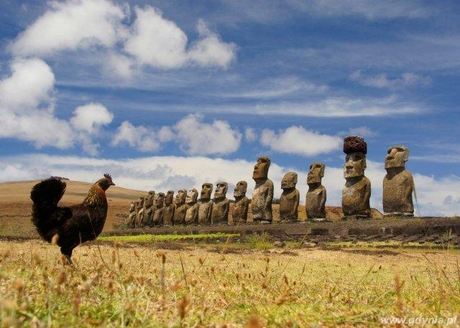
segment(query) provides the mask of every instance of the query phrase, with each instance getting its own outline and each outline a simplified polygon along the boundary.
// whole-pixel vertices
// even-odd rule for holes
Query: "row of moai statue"
[[[174,198],[174,191],[171,190],[166,193],[150,191],[147,197],[140,197],[137,202],[132,202],[130,206],[128,227],[131,228],[139,227],[164,225],[168,226],[175,225],[189,225],[194,224],[205,225],[228,224],[229,220],[230,201],[226,196],[228,188],[228,182],[218,182],[214,194],[214,198],[211,198],[213,187],[213,183],[204,183],[198,200],[198,191],[194,188],[187,190],[179,190]],[[249,204],[249,200],[246,196],[247,184],[244,180],[237,183],[234,192],[235,202],[232,212],[232,218],[234,223],[242,223],[247,221]]]
[[[212,199],[213,183],[204,183],[198,200],[198,191],[194,188],[190,190],[179,190],[174,200],[174,190],[165,193],[151,191],[145,199],[141,197],[139,201],[131,203],[128,226],[132,228],[145,226],[194,224],[205,225],[226,224],[230,223],[237,224],[246,223],[250,211],[253,223],[273,223],[272,205],[274,190],[273,182],[268,178],[270,163],[269,157],[259,157],[254,167],[253,176],[255,183],[251,200],[246,197],[247,181],[240,181],[236,184],[233,195],[235,199],[231,215],[233,222],[229,222],[230,201],[226,196],[228,188],[228,182],[218,182]],[[367,145],[363,138],[356,136],[349,136],[344,139],[343,150],[346,155],[343,171],[343,176],[346,182],[342,192],[342,210],[345,218],[371,218],[370,202],[371,190],[370,180],[365,176]],[[412,197],[414,186],[412,174],[404,168],[410,154],[406,146],[391,146],[385,158],[385,168],[387,172],[383,180],[383,209],[385,215],[404,216],[413,216],[414,211]],[[326,166],[318,161],[310,165],[307,180],[308,189],[305,204],[307,219],[314,221],[326,221],[326,204],[327,196],[326,189],[322,184]],[[297,222],[300,193],[296,187],[298,176],[296,172],[287,172],[281,182],[282,193],[279,200],[279,221],[285,223]]]

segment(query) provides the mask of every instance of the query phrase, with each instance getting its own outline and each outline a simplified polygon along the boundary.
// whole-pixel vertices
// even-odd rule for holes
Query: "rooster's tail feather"
[[[66,183],[56,178],[50,178],[40,182],[33,187],[30,196],[33,202],[32,211],[32,221],[41,236],[49,242],[53,236],[57,231],[57,227],[64,221],[71,216],[70,209],[66,208],[58,208],[57,204],[63,196],[66,187]]]

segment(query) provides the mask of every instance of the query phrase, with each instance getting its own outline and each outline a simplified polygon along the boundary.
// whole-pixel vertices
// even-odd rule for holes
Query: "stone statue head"
[[[163,192],[159,192],[155,194],[155,206],[156,208],[160,208],[164,206],[165,194]]]
[[[291,189],[295,188],[297,183],[298,177],[297,173],[293,172],[289,172],[285,174],[281,182],[281,189],[285,190],[286,189]]]
[[[200,197],[203,200],[210,200],[211,198],[213,188],[213,184],[209,183],[203,183],[202,186]]]
[[[197,202],[198,192],[195,188],[193,188],[188,191],[187,192],[186,197],[186,201],[184,201],[188,204],[192,204]]]
[[[252,178],[256,180],[257,179],[267,179],[268,175],[268,171],[270,166],[271,160],[267,157],[263,157],[263,156],[258,158],[257,162],[254,167],[253,176]]]
[[[309,171],[307,175],[307,185],[321,183],[321,181],[324,176],[325,166],[323,163],[319,162],[312,162],[309,168]]]
[[[404,167],[405,167],[405,163],[408,161],[409,153],[409,149],[405,146],[393,146],[388,149],[388,151],[385,160],[385,169],[389,168]]]
[[[354,152],[356,153],[351,153],[346,155],[346,158],[343,170],[344,179],[353,178],[364,176],[364,172],[367,166],[366,161],[366,155],[360,152]]]
[[[179,189],[175,199],[175,204],[177,205],[181,205],[185,203],[186,194],[186,190],[181,189],[180,191]]]
[[[236,185],[234,191],[234,197],[241,197],[245,196],[245,195],[247,191],[247,182],[245,181],[239,181]]]
[[[174,191],[172,190],[170,190],[166,193],[164,202],[166,206],[168,206],[172,204],[174,196]]]
[[[226,182],[221,182],[223,181],[216,183],[216,188],[214,194],[214,198],[217,199],[225,198],[228,188],[228,183]]]

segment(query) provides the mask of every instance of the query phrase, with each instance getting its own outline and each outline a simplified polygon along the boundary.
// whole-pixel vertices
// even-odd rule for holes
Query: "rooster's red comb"
[[[112,178],[110,174],[106,173],[105,175],[104,173],[104,177],[110,181],[112,181]]]

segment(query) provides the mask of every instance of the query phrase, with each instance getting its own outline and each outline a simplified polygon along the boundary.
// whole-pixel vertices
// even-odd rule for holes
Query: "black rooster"
[[[61,179],[53,177],[40,182],[33,187],[30,196],[33,202],[32,211],[32,221],[41,237],[49,242],[57,243],[60,247],[61,252],[67,259],[70,264],[72,264],[71,258],[73,249],[83,242],[94,240],[101,232],[105,223],[108,209],[108,204],[105,192],[110,186],[115,185],[112,181],[112,177],[108,174],[104,174],[104,177],[97,181],[90,189],[86,198],[81,204],[64,207],[59,207],[58,204],[65,192],[66,184]]]

